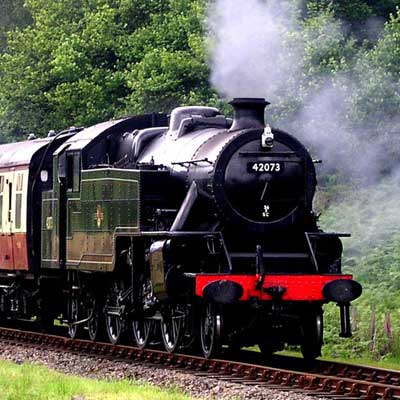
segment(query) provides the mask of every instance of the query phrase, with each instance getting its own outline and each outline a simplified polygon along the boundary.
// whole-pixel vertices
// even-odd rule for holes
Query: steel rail
[[[378,383],[390,384],[396,386],[400,386],[400,370],[394,370],[358,364],[342,363],[334,361],[316,360],[311,363],[306,364],[302,358],[283,355],[273,355],[271,359],[265,360],[261,353],[251,351],[242,351],[239,357],[231,358],[234,359],[238,358],[242,361],[246,360],[249,363],[276,366],[283,369],[293,369],[299,371],[305,371],[317,374],[329,375],[373,382]]]
[[[303,371],[278,368],[272,366],[260,365],[220,359],[207,359],[197,356],[173,353],[152,349],[141,349],[124,345],[114,345],[107,343],[74,339],[30,331],[7,328],[0,328],[0,340],[7,342],[21,342],[36,346],[59,350],[102,356],[158,366],[164,366],[173,367],[185,372],[248,385],[252,385],[327,397],[331,399],[400,400],[399,371],[395,371],[349,364],[331,363],[324,361],[317,362],[315,371]]]

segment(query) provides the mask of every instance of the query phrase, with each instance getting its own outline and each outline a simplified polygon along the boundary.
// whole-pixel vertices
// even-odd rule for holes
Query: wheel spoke
[[[215,306],[211,304],[208,304],[203,307],[201,314],[200,321],[200,335],[202,350],[205,357],[209,358],[216,355],[220,351],[221,345],[222,317],[217,311]]]
[[[120,299],[119,295],[123,289],[123,285],[122,282],[115,281],[110,288],[107,295],[106,300],[106,314],[105,316],[107,333],[109,338],[109,340],[112,344],[116,344],[120,340],[123,328],[123,320],[121,315],[113,315],[107,313],[107,306],[116,308],[121,307]]]
[[[149,341],[150,337],[151,330],[153,325],[153,320],[147,319],[143,318],[145,319],[135,320],[132,322],[133,334],[137,347],[142,348],[146,347]]]
[[[176,339],[178,334],[177,330],[176,321],[174,317],[172,317],[172,337],[174,341]]]
[[[99,320],[99,316],[97,304],[96,299],[94,294],[89,294],[88,303],[87,317],[91,316],[87,323],[87,326],[89,339],[95,341],[97,338],[98,334]]]
[[[78,298],[74,297],[70,299],[70,307],[69,305],[70,311],[70,322],[68,328],[68,332],[69,336],[73,339],[77,337],[78,327],[79,326],[75,324],[78,320]]]
[[[162,316],[161,325],[161,333],[164,344],[165,349],[169,352],[173,352],[180,344],[182,336],[182,318],[181,313],[177,306],[171,306],[165,310]]]

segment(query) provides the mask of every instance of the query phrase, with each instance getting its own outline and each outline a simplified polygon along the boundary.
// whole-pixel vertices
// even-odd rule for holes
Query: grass
[[[341,363],[360,365],[366,365],[381,368],[387,369],[400,370],[400,360],[394,359],[373,360],[369,358],[364,357],[356,358],[348,359],[350,358],[339,358],[341,357],[336,358],[327,356],[323,356],[317,359],[321,360],[330,361]],[[302,357],[301,353],[296,351],[290,350],[284,350],[276,354],[278,354],[286,356],[297,357],[301,358]]]
[[[377,360],[372,360],[371,358],[363,357],[351,358],[331,357],[324,355],[318,358],[320,360],[359,365],[366,365],[374,367],[382,368],[387,369],[400,370],[400,360],[394,357],[385,359]],[[302,358],[301,352],[288,349],[283,350],[274,354],[285,356],[295,357]],[[259,352],[258,346],[254,346],[246,348],[247,350]],[[324,353],[324,347],[323,350]]]
[[[97,380],[66,375],[50,370],[44,367],[27,363],[20,365],[5,361],[0,361],[0,396],[2,400],[51,400],[55,399],[60,400],[187,400],[191,398],[179,391],[174,389],[161,389],[148,384],[143,384],[130,380],[113,381]]]

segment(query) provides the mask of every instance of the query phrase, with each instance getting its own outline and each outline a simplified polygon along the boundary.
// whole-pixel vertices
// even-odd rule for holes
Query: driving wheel
[[[165,308],[162,312],[161,324],[160,325],[161,330],[161,334],[165,349],[169,352],[173,352],[180,344],[182,337],[184,313],[180,310],[178,306],[171,305]]]
[[[109,340],[113,345],[119,342],[121,338],[124,326],[123,321],[123,312],[120,296],[122,292],[123,288],[122,282],[114,281],[110,287],[107,294],[106,298],[106,302],[104,310],[105,312],[105,316],[106,328]]]
[[[223,321],[222,314],[216,305],[209,303],[203,306],[200,315],[200,335],[202,351],[205,358],[209,358],[214,357],[221,351],[221,340],[223,325]]]

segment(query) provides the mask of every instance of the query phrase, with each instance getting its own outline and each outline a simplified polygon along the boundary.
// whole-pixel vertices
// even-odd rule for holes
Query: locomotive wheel
[[[99,332],[99,309],[97,305],[96,297],[93,293],[89,293],[87,303],[87,312],[88,318],[91,314],[92,315],[90,319],[89,319],[87,323],[88,335],[90,339],[90,340],[94,341],[98,338]]]
[[[79,319],[79,313],[80,315],[79,308],[79,302],[78,297],[75,296],[70,298],[69,303],[69,310],[70,314],[69,318],[71,323],[68,324],[68,333],[70,337],[70,338],[74,339],[79,337],[81,333],[82,327],[82,325],[79,325],[75,323],[80,320]]]
[[[161,330],[161,334],[163,341],[165,349],[169,352],[173,352],[180,344],[182,337],[183,315],[179,308],[175,306],[168,306],[162,313],[161,323],[160,326]]]
[[[302,323],[302,336],[301,351],[304,359],[308,361],[312,361],[321,355],[321,350],[323,342],[323,319],[322,312],[318,312],[304,317]]]
[[[50,301],[47,299],[41,299],[40,304],[39,312],[38,315],[39,329],[43,332],[51,333],[53,331],[54,327],[54,315],[52,310],[50,306]],[[0,323],[3,325],[6,320],[5,318],[0,318]]]
[[[147,318],[144,316],[139,316],[139,319],[132,319],[132,328],[134,341],[137,347],[142,349],[148,345],[150,338],[154,335],[155,322],[153,319]],[[149,292],[149,288],[151,288],[151,284],[150,280],[145,278],[143,274],[139,274],[138,280],[139,284],[137,298],[138,296],[138,301],[142,303],[141,306],[142,312],[144,305],[144,298]]]
[[[121,317],[117,316],[106,316],[106,325],[108,337],[109,337],[109,341],[113,344],[115,344],[119,342],[121,336],[122,330],[122,322]]]
[[[135,320],[132,320],[132,325],[133,335],[135,343],[138,348],[144,348],[148,345],[151,334],[154,329],[154,320],[146,318]]]
[[[258,344],[261,353],[262,353],[265,358],[270,358],[275,352],[280,351],[284,349],[284,344],[282,343],[270,343],[272,342],[265,340],[261,340]]]
[[[200,316],[200,332],[201,346],[204,357],[207,358],[215,357],[221,350],[221,340],[223,325],[223,321],[222,314],[216,305],[210,303],[204,305],[201,311]]]
[[[121,339],[122,334],[124,326],[123,321],[123,317],[121,314],[117,313],[112,314],[107,312],[107,307],[113,307],[117,308],[121,307],[121,303],[119,297],[122,290],[122,282],[115,281],[111,286],[107,294],[106,300],[105,315],[106,328],[109,340],[113,344],[118,343]]]

